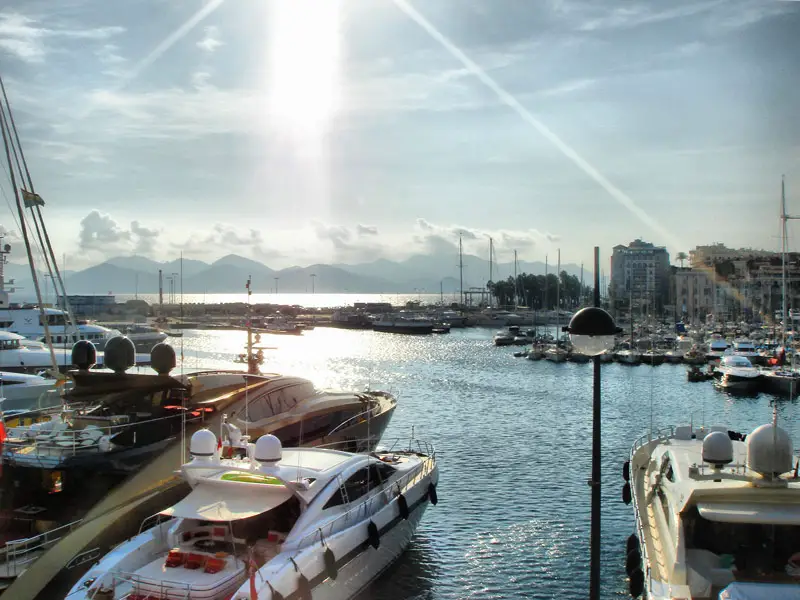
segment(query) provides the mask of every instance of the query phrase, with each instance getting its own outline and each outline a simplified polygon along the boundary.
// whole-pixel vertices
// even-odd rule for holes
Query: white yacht
[[[69,351],[72,345],[79,340],[85,339],[90,341],[102,351],[106,342],[113,337],[119,336],[121,332],[91,323],[83,322],[77,323],[77,330],[69,324],[68,314],[63,310],[50,307],[44,309],[53,344]],[[19,308],[6,308],[0,309],[0,330],[4,330],[18,334],[30,340],[45,342],[45,334],[40,309],[36,306],[26,306]]]
[[[557,345],[550,345],[545,351],[544,356],[545,360],[558,363],[566,361],[569,354],[567,350]]]
[[[508,331],[498,331],[493,337],[493,343],[497,346],[506,346],[514,344],[515,338],[513,334]]]
[[[140,323],[114,323],[110,324],[105,324],[112,330],[118,331],[123,335],[130,339],[138,349],[149,351],[155,345],[166,340],[169,336],[164,332],[155,327]]]
[[[623,364],[636,365],[640,364],[642,359],[642,354],[638,350],[630,349],[624,349],[617,352],[615,356],[616,356],[617,361]]]
[[[717,384],[722,388],[734,391],[751,391],[757,386],[761,375],[760,371],[745,357],[732,354],[728,354],[723,356],[719,364],[714,371],[714,376],[717,380]]]
[[[55,407],[63,402],[57,386],[58,380],[50,377],[6,371],[0,371],[0,397],[3,401],[0,405],[0,410],[6,416],[12,411],[20,412]],[[69,390],[72,386],[72,381],[63,381],[63,390]]]
[[[689,426],[676,427],[645,436],[636,441],[623,473],[629,481],[622,492],[626,501],[633,500],[637,533],[628,540],[626,564],[632,595],[654,600],[681,599],[800,599],[800,536],[800,487],[792,443],[787,433],[774,425],[763,425],[748,435],[737,434],[724,427],[696,428]]]
[[[425,444],[417,450],[395,450],[358,454],[319,448],[283,449],[279,439],[268,434],[242,449],[244,456],[236,459],[221,459],[217,437],[209,430],[200,430],[192,436],[190,451],[192,458],[180,471],[192,491],[183,499],[142,524],[141,533],[114,548],[84,575],[67,596],[71,600],[139,598],[228,600],[281,597],[344,600],[354,597],[400,556],[412,537],[428,503],[437,503],[438,470],[433,449]]]

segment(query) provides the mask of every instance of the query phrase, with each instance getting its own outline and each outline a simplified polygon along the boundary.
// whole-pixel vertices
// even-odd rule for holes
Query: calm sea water
[[[399,562],[364,594],[363,600],[539,598],[579,599],[588,597],[588,581],[591,423],[591,364],[535,362],[513,357],[514,349],[493,347],[490,330],[468,329],[441,336],[414,337],[380,333],[319,328],[302,336],[265,336],[261,344],[277,348],[267,354],[266,370],[302,376],[326,387],[387,389],[399,395],[398,407],[385,437],[408,437],[413,426],[418,437],[435,443],[440,467],[439,504],[427,510],[415,540]],[[724,424],[745,432],[771,419],[771,397],[739,398],[724,395],[708,383],[687,383],[683,365],[628,367],[614,364],[603,366],[603,598],[628,598],[624,566],[625,541],[633,529],[632,509],[621,502],[621,468],[634,439],[651,428],[675,424]],[[183,338],[172,340],[187,367],[231,367],[232,357],[242,351],[245,333],[187,331]],[[797,402],[779,402],[780,421],[799,446]]]

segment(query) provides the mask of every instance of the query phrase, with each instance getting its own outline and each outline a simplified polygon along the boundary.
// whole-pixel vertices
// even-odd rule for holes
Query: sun
[[[282,126],[301,132],[313,133],[325,130],[339,107],[341,88],[341,69],[340,0],[271,0],[268,27],[269,37],[268,103],[270,115]]]

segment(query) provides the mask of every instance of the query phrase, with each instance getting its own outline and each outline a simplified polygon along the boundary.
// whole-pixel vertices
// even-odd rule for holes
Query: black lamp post
[[[622,331],[615,323],[613,317],[600,307],[599,262],[599,247],[594,247],[594,306],[582,309],[573,316],[568,326],[562,330],[570,334],[570,341],[577,350],[593,357],[593,423],[592,446],[592,474],[588,483],[591,488],[590,576],[590,600],[600,600],[601,486],[601,447],[600,443],[601,427],[601,387],[600,383],[601,365],[599,355],[613,347],[615,335]]]

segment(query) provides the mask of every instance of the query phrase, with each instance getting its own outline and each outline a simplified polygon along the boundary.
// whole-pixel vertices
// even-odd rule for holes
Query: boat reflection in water
[[[62,409],[36,413],[25,426],[11,427],[3,451],[4,472],[0,484],[0,504],[4,520],[5,545],[0,551],[0,576],[11,597],[48,598],[69,588],[83,572],[113,545],[137,532],[142,519],[179,500],[189,489],[174,472],[185,460],[187,439],[202,427],[235,435],[237,412],[254,421],[241,422],[250,440],[269,432],[301,432],[304,445],[351,439],[369,426],[369,449],[373,449],[395,410],[395,398],[379,392],[326,396],[307,381],[278,375],[256,375],[234,371],[201,371],[175,376],[169,374],[176,362],[174,350],[164,343],[154,347],[150,357],[157,374],[127,373],[135,351],[130,341],[121,337],[106,347],[106,363],[114,372],[90,371],[94,349],[77,343],[72,354],[78,370],[70,373],[75,382]],[[325,414],[329,428],[322,428],[321,416]],[[47,560],[36,560],[47,552]]]

